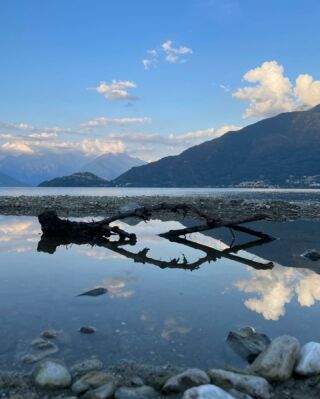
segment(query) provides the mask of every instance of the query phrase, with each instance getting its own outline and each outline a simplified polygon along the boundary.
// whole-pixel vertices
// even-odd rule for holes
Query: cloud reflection
[[[301,306],[311,306],[320,300],[320,276],[311,270],[307,269],[290,268],[284,267],[276,263],[273,269],[260,271],[250,269],[249,271],[251,278],[247,279],[243,279],[233,283],[240,291],[251,294],[255,294],[255,297],[245,300],[244,303],[247,308],[260,314],[266,319],[275,321],[285,315],[286,309],[285,308],[295,297]]]

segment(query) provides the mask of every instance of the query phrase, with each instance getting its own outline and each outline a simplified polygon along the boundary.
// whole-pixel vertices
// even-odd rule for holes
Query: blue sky
[[[258,1],[254,0],[158,0],[0,0],[1,89],[0,94],[0,150],[2,154],[28,152],[36,154],[47,151],[81,151],[98,154],[102,151],[125,151],[148,160],[180,152],[185,148],[221,134],[229,127],[235,129],[257,120],[280,112],[313,106],[320,101],[320,55],[318,49],[320,10],[320,2],[313,0]],[[108,97],[112,80],[116,91]],[[243,78],[246,73],[252,70],[249,81]],[[148,60],[147,70],[143,65],[142,60]],[[255,88],[248,91],[244,87]]]

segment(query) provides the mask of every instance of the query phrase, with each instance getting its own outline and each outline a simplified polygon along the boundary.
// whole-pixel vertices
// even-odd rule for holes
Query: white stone
[[[163,387],[163,391],[167,393],[174,392],[183,392],[189,388],[201,385],[209,384],[210,380],[207,374],[202,370],[194,368],[195,369],[188,369],[181,373],[172,377],[167,380]]]
[[[203,385],[198,387],[194,387],[185,391],[182,399],[233,399],[235,398],[222,389],[216,386],[211,384],[206,384],[208,385]]]
[[[221,387],[225,389],[235,389],[250,395],[258,399],[269,399],[271,396],[271,392],[272,388],[266,379],[261,377],[250,375],[239,374],[232,372],[219,369],[210,369],[208,373],[212,383]]]
[[[293,337],[284,335],[279,337],[272,341],[265,351],[262,352],[254,361],[248,369],[248,372],[261,376],[270,381],[286,381],[291,377],[293,370],[298,359],[300,350],[300,345],[298,340]]]
[[[71,376],[69,372],[66,368],[60,361],[54,360],[47,360],[40,363],[35,369],[33,373],[33,378],[36,384],[37,385],[43,388],[52,389],[57,389],[66,388],[71,385]]]
[[[304,376],[309,376],[313,375],[320,374],[320,343],[313,342],[309,342],[302,347],[300,353],[298,363],[296,366],[295,371],[297,373]]]

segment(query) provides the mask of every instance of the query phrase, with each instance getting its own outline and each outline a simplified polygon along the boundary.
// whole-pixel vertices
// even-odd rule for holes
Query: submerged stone
[[[248,371],[263,377],[271,381],[285,381],[291,377],[293,370],[298,359],[300,348],[299,341],[294,337],[284,335],[279,337],[272,341],[265,351],[264,351],[259,355],[248,369]]]
[[[308,249],[310,250],[306,250],[303,254],[302,252],[301,256],[306,258],[312,261],[316,261],[320,260],[320,253],[314,249]]]
[[[210,369],[208,373],[212,383],[224,389],[235,389],[245,393],[254,397],[258,399],[269,399],[271,396],[272,387],[271,386],[266,379],[258,376],[239,374],[233,372],[227,371],[220,369]]]
[[[257,356],[263,351],[267,348],[271,341],[267,335],[263,334],[257,333],[254,328],[250,327],[246,327],[230,331],[227,338],[227,342],[230,346],[237,354],[250,363],[252,363]]]
[[[207,384],[198,387],[194,387],[189,389],[185,391],[182,399],[234,399],[234,396],[232,396],[228,393],[219,387],[211,384]]]
[[[168,379],[162,388],[163,392],[167,393],[174,392],[178,393],[179,392],[183,392],[189,388],[210,383],[210,380],[207,374],[202,370],[195,368],[191,369],[188,369],[183,372]]]
[[[295,372],[301,375],[305,376],[309,376],[313,375],[320,374],[320,343],[313,342],[309,342],[302,347],[300,353],[298,362],[295,368]]]
[[[93,289],[82,293],[77,296],[90,296],[94,297],[102,295],[107,293],[109,291],[105,288],[103,287],[98,287]]]
[[[49,330],[46,330],[41,333],[41,337],[50,339],[55,338],[57,337],[58,333],[57,331],[52,329],[47,329]]]
[[[91,334],[96,332],[96,328],[91,326],[82,326],[79,330],[81,333],[86,334]]]
[[[34,380],[35,384],[42,388],[53,389],[57,389],[66,388],[71,385],[71,376],[69,372],[62,362],[55,360],[47,360],[40,363],[34,370],[32,375]]]

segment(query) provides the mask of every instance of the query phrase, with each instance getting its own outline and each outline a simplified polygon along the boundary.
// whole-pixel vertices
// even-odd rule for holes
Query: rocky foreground
[[[288,220],[300,218],[307,219],[320,219],[320,202],[316,201],[304,202],[293,202],[269,200],[256,200],[226,199],[214,197],[184,196],[140,196],[136,197],[100,196],[60,196],[21,196],[17,197],[7,196],[0,196],[0,214],[5,215],[24,215],[37,216],[41,213],[47,210],[56,210],[59,216],[67,217],[104,216],[109,216],[116,213],[120,210],[142,206],[149,206],[165,202],[172,204],[183,203],[192,204],[198,208],[211,214],[226,219],[232,219],[238,217],[240,213],[242,217],[248,217],[256,213],[263,213],[268,215],[270,219],[275,221],[282,220]]]
[[[44,359],[38,363],[30,374],[18,374],[0,371],[0,394],[2,398],[21,399],[60,399],[64,398],[75,399],[79,398],[86,399],[207,399],[311,399],[320,397],[320,343],[310,342],[301,347],[299,341],[294,337],[285,335],[278,337],[272,341],[264,334],[260,334],[250,327],[230,332],[227,340],[234,350],[250,363],[245,369],[214,369],[204,370],[193,368],[182,370],[167,366],[161,367],[138,365],[132,362],[123,362],[114,368],[105,369],[102,361],[95,357],[78,363],[69,368],[59,359]],[[50,334],[47,339],[54,340],[54,334]]]

